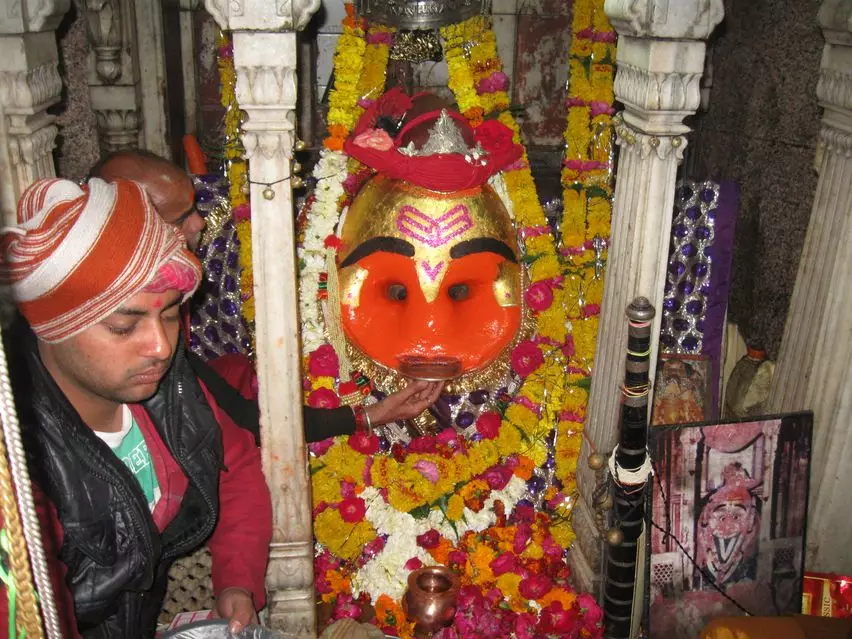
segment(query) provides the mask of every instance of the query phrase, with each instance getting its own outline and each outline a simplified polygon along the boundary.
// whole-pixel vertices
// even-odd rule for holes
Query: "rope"
[[[626,469],[617,464],[616,459],[616,455],[619,447],[616,445],[609,459],[609,467],[610,473],[616,483],[622,486],[637,486],[644,485],[647,481],[654,473],[651,457],[648,452],[643,463],[640,467],[633,469]]]
[[[326,322],[326,328],[329,336],[329,340],[339,356],[340,380],[349,380],[351,376],[351,364],[347,356],[345,336],[343,330],[340,309],[340,295],[335,250],[328,248],[326,254],[327,276],[327,296],[325,308]]]
[[[0,486],[4,520],[9,531],[11,548],[10,561],[21,599],[20,611],[22,624],[27,628],[27,637],[31,639],[44,637],[27,554],[32,553],[32,566],[47,633],[48,639],[61,639],[60,625],[42,542],[41,531],[33,501],[31,487],[10,380],[5,350],[0,346],[0,418],[4,435],[0,439]],[[9,465],[5,462],[8,451]],[[2,343],[2,330],[0,330],[0,343]],[[16,563],[24,563],[16,569]],[[11,478],[8,474],[11,465]],[[20,520],[17,514],[20,507]],[[20,529],[23,524],[23,537]]]

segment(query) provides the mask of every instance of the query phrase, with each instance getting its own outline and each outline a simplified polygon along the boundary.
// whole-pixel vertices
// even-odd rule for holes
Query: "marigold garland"
[[[240,138],[242,115],[236,97],[236,77],[233,58],[233,48],[231,38],[224,32],[220,32],[217,38],[219,75],[220,79],[221,103],[225,109],[224,132],[225,141],[224,148],[227,175],[229,183],[229,198],[239,242],[240,284],[243,317],[249,327],[249,331],[254,342],[255,302],[253,288],[253,274],[251,224],[248,197],[245,192],[248,182],[247,163],[243,156],[244,151]]]
[[[514,213],[531,282],[526,302],[536,311],[537,337],[518,346],[511,360],[522,386],[514,397],[505,397],[505,415],[495,410],[483,413],[475,425],[480,435],[470,442],[451,429],[382,452],[378,437],[359,434],[312,445],[311,469],[317,554],[315,564],[317,589],[323,600],[334,604],[333,618],[360,615],[364,603],[373,603],[379,628],[403,639],[413,636],[413,626],[400,606],[408,574],[420,566],[438,563],[452,567],[463,579],[453,637],[475,637],[483,624],[497,628],[495,636],[602,636],[602,614],[593,597],[575,594],[568,585],[564,552],[574,537],[568,516],[574,487],[573,475],[541,492],[542,511],[526,499],[532,482],[541,481],[537,469],[566,457],[577,460],[571,441],[553,456],[553,428],[570,404],[571,390],[566,348],[573,344],[566,325],[562,265],[525,157],[494,180],[495,190],[508,197],[507,208]],[[318,184],[304,215],[300,250],[300,306],[306,362],[305,396],[308,403],[337,406],[351,390],[353,381],[340,378],[339,359],[326,340],[321,304],[325,296],[326,252],[343,208],[369,173],[338,150],[365,106],[382,92],[391,31],[356,19],[350,6],[335,58],[335,95],[329,115],[329,137],[314,174]],[[498,117],[512,128],[518,141],[518,128],[508,111],[507,85],[488,20],[474,18],[447,35],[455,39],[445,50],[451,69],[450,84],[467,119],[476,127],[487,117]]]
[[[562,254],[565,266],[565,302],[572,329],[572,345],[566,352],[574,381],[561,421],[563,427],[556,443],[556,471],[565,481],[576,473],[576,458],[580,448],[580,437],[565,434],[580,431],[585,420],[603,288],[603,273],[610,230],[613,167],[612,148],[613,82],[616,35],[604,11],[604,0],[575,0],[573,7],[572,38],[569,59],[569,75],[566,128],[564,133],[565,147],[562,175],[564,212],[561,227]]]

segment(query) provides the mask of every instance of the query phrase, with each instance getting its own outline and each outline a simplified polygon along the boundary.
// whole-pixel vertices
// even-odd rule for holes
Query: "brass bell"
[[[614,505],[613,497],[609,494],[605,494],[597,503],[597,507],[604,511],[607,511],[612,509]]]
[[[301,164],[298,162],[294,161],[292,165],[292,172],[293,174],[297,174],[301,172],[303,168]]]
[[[618,527],[613,527],[608,530],[606,534],[607,541],[609,545],[614,546],[619,546],[623,543],[624,539],[624,534]]]
[[[304,185],[304,181],[301,177],[295,176],[291,178],[291,185],[293,189],[298,189],[303,187]]]
[[[600,470],[604,468],[606,464],[606,459],[604,455],[600,453],[593,453],[589,455],[589,456],[587,461],[589,468],[596,471]]]
[[[307,147],[306,143],[303,140],[297,139],[294,144],[294,147],[295,151],[304,151]]]
[[[267,200],[273,200],[275,197],[275,193],[274,189],[270,186],[267,186],[262,192],[262,196]]]

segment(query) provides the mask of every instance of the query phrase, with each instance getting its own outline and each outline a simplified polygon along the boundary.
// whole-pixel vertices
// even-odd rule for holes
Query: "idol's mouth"
[[[399,371],[402,375],[416,380],[429,381],[447,381],[459,377],[462,371],[462,364],[459,359],[450,357],[428,357],[403,355],[399,357]]]

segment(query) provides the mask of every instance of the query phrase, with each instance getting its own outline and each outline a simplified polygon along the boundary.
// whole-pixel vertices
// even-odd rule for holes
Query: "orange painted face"
[[[426,379],[451,379],[483,368],[495,360],[514,339],[521,325],[521,270],[517,260],[517,242],[512,221],[495,192],[488,186],[462,193],[441,194],[379,176],[366,183],[346,215],[341,232],[342,245],[338,265],[342,322],[347,339],[360,351],[375,362],[408,376]]]

